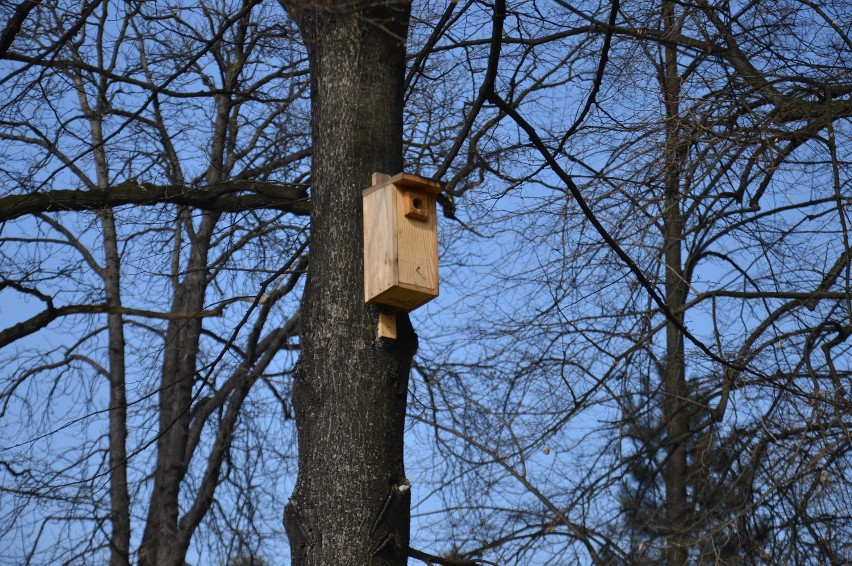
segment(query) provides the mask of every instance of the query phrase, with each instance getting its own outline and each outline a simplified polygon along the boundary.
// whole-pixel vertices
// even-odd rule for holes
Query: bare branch
[[[46,212],[77,211],[90,211],[126,205],[148,206],[166,203],[182,205],[204,210],[219,212],[236,212],[261,209],[275,209],[302,216],[309,214],[310,209],[305,185],[292,185],[269,182],[234,180],[196,189],[173,185],[159,185],[127,181],[108,189],[78,190],[66,190],[62,189],[23,195],[11,195],[0,198],[0,221],[8,221],[25,215]]]

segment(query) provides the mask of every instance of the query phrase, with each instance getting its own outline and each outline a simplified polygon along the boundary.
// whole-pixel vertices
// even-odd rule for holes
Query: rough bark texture
[[[377,311],[364,304],[361,191],[369,185],[372,172],[397,173],[402,169],[402,105],[408,6],[404,3],[363,10],[353,3],[335,4],[334,10],[302,9],[295,2],[288,7],[299,24],[309,52],[312,75],[313,153],[310,261],[302,309],[301,356],[293,392],[298,430],[299,468],[297,483],[284,515],[294,565],[405,565],[409,536],[409,492],[403,465],[403,434],[408,376],[417,341],[406,315],[398,317],[399,337],[394,341],[376,338]]]

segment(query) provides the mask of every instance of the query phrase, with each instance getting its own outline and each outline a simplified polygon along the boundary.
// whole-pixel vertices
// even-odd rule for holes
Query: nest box
[[[364,233],[364,265],[365,299],[368,303],[382,305],[405,311],[411,311],[438,296],[438,266],[436,196],[442,189],[441,183],[403,172],[392,177],[378,173],[373,175],[373,185],[363,191]]]

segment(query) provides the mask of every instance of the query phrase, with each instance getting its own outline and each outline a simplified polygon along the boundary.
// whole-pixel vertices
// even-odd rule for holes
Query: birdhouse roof
[[[412,190],[416,190],[437,195],[445,188],[441,182],[415,175],[406,173],[400,173],[391,177],[388,182],[402,188]]]

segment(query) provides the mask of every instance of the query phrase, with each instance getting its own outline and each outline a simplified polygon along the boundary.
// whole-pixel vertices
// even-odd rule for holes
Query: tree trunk
[[[288,7],[298,23],[309,52],[312,75],[313,158],[310,260],[301,312],[301,358],[297,368],[293,397],[298,429],[299,467],[296,487],[284,514],[294,565],[398,565],[407,564],[410,495],[403,465],[403,437],[409,369],[418,342],[406,315],[398,317],[398,340],[377,339],[377,310],[364,304],[361,190],[370,185],[372,172],[395,174],[402,169],[402,119],[405,48],[409,9],[408,3],[386,3],[380,8],[360,9],[349,3],[338,3],[333,11],[301,10],[297,1]]]
[[[127,432],[126,370],[124,324],[122,315],[118,312],[122,304],[120,280],[121,276],[121,260],[114,212],[110,207],[99,212],[104,250],[104,264],[100,270],[106,302],[112,311],[107,315],[109,402],[109,430],[108,434],[110,477],[109,481],[111,530],[110,539],[110,566],[125,566],[129,564],[131,531],[130,504],[127,475],[127,454],[126,450]],[[92,110],[81,76],[74,76],[80,108],[90,116],[89,123],[94,148],[93,155],[95,167],[97,189],[104,190],[110,186],[110,179],[102,120],[105,113],[106,103],[107,81],[102,78],[98,84],[98,93]]]
[[[179,532],[179,508],[180,488],[188,467],[191,456],[187,450],[193,389],[196,379],[198,353],[202,322],[201,317],[196,318],[170,320],[167,327],[163,357],[161,386],[158,393],[159,405],[159,425],[157,441],[157,459],[154,475],[154,482],[146,524],[141,545],[139,563],[143,566],[179,566],[183,564],[189,540]],[[176,285],[172,306],[173,312],[199,312],[203,310],[208,271],[208,255],[211,236],[219,214],[206,213],[191,242],[191,249],[185,279]],[[177,228],[182,229],[182,213]]]
[[[690,517],[687,487],[688,475],[687,446],[689,434],[689,404],[685,376],[684,338],[681,330],[675,322],[669,321],[666,326],[666,355],[663,379],[663,409],[666,426],[667,457],[663,472],[665,485],[666,507],[666,565],[681,566],[688,562],[687,536]],[[666,114],[664,160],[664,202],[663,225],[666,304],[682,328],[684,320],[683,311],[687,287],[681,259],[684,224],[681,209],[681,172],[685,154],[685,143],[682,138],[679,112],[681,87],[675,46],[667,45],[664,49],[662,85]],[[664,32],[669,35],[679,32],[673,3],[665,0],[662,9]]]
[[[109,364],[109,444],[110,466],[110,495],[112,530],[110,541],[110,566],[124,566],[130,564],[130,538],[131,534],[130,513],[130,501],[127,479],[127,454],[126,450],[127,430],[127,416],[124,324],[122,315],[117,312],[107,314],[108,326]],[[104,243],[106,262],[103,273],[107,303],[117,311],[121,304],[120,281],[120,259],[114,214],[110,208],[101,213],[101,221],[104,234]]]
[[[183,566],[191,537],[197,523],[185,525],[180,521],[181,485],[193,456],[190,441],[193,395],[198,369],[197,365],[203,318],[194,318],[169,321],[165,340],[159,401],[159,424],[153,488],[139,555],[139,566]],[[173,263],[173,312],[197,313],[202,311],[210,274],[209,257],[211,242],[220,214],[216,212],[203,213],[197,228],[193,228],[192,217],[188,210],[180,208],[176,224],[176,244]],[[228,97],[220,96],[217,100],[217,110],[206,180],[209,185],[220,183],[224,177],[228,119],[232,106]],[[181,282],[181,235],[184,230],[189,236],[189,253],[184,277]],[[176,181],[183,182],[182,174]]]

